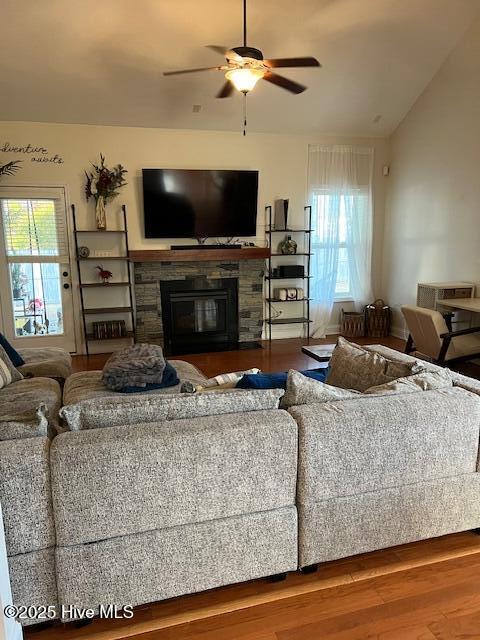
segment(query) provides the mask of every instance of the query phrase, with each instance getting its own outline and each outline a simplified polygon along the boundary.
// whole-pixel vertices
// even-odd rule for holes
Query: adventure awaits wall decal
[[[30,157],[30,162],[40,163],[63,164],[65,160],[58,154],[52,154],[49,149],[42,146],[33,145],[29,143],[22,146],[15,146],[8,142],[0,143],[0,153],[13,154],[22,154]]]

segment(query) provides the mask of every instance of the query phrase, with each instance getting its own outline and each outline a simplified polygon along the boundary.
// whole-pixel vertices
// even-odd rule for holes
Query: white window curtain
[[[312,280],[311,284],[312,336],[316,338],[325,337],[335,298],[341,296],[351,298],[358,309],[372,300],[371,275],[372,232],[372,203],[373,149],[363,147],[310,145],[309,150],[309,173],[308,177],[309,197],[312,207]]]

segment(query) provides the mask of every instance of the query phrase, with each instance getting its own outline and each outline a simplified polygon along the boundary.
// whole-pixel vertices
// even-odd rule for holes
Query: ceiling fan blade
[[[218,70],[221,68],[217,66],[213,67],[208,67],[189,69],[175,71],[171,71],[163,72],[163,76],[168,76],[175,75],[192,73],[204,71],[214,70]]]
[[[217,92],[216,98],[223,98],[230,97],[234,91],[234,87],[230,81],[226,81],[218,93]]]
[[[220,45],[205,45],[207,49],[208,48],[224,56],[226,56],[225,55],[229,49],[227,47]]]
[[[316,58],[310,57],[299,57],[297,58],[286,58],[268,59],[263,61],[266,66],[274,68],[281,67],[320,67],[322,66]]]
[[[299,94],[306,90],[307,87],[282,76],[271,72],[266,72],[263,77],[263,79],[284,89],[295,94]]]
[[[238,62],[242,62],[243,58],[238,54],[231,49],[220,45],[206,45],[206,47],[220,54],[226,58],[230,60]]]

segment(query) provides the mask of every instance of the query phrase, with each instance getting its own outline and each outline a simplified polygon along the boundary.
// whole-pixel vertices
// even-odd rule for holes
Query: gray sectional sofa
[[[117,401],[109,397],[104,400],[104,414],[95,425],[95,406],[102,407],[102,400],[90,385],[82,400],[79,377],[67,384],[71,399],[86,403],[84,412],[72,408],[63,414],[78,425],[52,439],[38,437],[0,442],[0,498],[3,507],[14,602],[18,604],[73,605],[96,608],[102,603],[137,605],[259,577],[280,574],[346,556],[416,540],[480,527],[480,475],[478,467],[480,420],[480,382],[453,373],[454,387],[394,396],[364,397],[277,409],[280,392],[244,392],[234,409],[225,396],[226,410],[218,412],[219,393],[211,405],[188,401],[180,419],[167,407],[159,420],[139,421],[124,408],[134,401],[148,413],[149,396]],[[368,348],[398,362],[415,362],[412,358],[380,346]],[[113,409],[127,424],[98,428]],[[203,374],[192,368],[191,375],[197,378]],[[181,373],[188,378],[188,364]]]

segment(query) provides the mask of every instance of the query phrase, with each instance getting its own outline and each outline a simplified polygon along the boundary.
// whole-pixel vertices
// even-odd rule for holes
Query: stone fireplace
[[[263,324],[263,285],[265,265],[264,260],[253,260],[184,262],[180,261],[164,262],[135,262],[136,338],[138,342],[149,342],[162,345],[169,356],[195,352],[240,348],[261,339]]]

